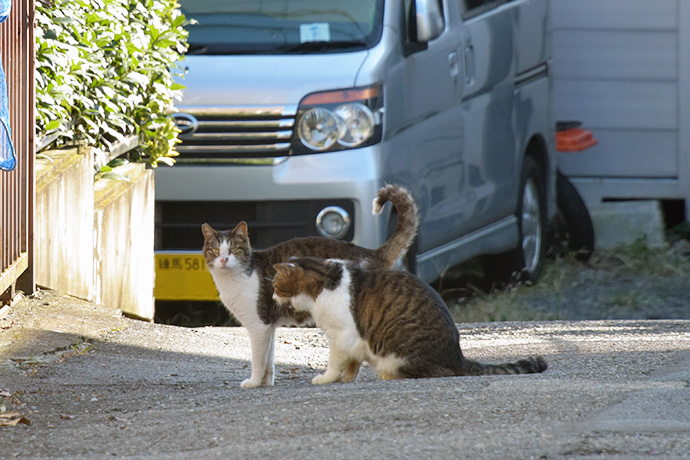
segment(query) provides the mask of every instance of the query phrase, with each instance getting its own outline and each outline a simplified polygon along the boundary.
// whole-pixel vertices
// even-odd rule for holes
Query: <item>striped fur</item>
[[[329,342],[330,354],[328,369],[324,375],[315,377],[313,384],[353,380],[361,363],[366,360],[375,367],[380,378],[384,379],[503,374],[542,373],[547,367],[545,360],[539,356],[504,364],[484,364],[464,358],[460,348],[458,331],[447,306],[434,290],[410,273],[390,270],[369,270],[346,261],[301,258],[291,259],[289,263],[276,265],[277,273],[274,279],[275,298],[279,302],[310,313],[318,326],[324,330]]]

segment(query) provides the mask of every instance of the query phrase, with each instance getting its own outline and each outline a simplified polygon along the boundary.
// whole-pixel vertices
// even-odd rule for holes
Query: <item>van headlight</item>
[[[339,139],[342,122],[334,113],[324,108],[317,107],[307,110],[302,116],[298,125],[298,134],[303,144],[310,149],[317,151],[323,151],[328,149],[336,143]]]
[[[342,145],[348,147],[355,147],[362,144],[372,137],[374,130],[374,116],[371,110],[365,105],[361,103],[350,103],[338,106],[334,111],[335,116],[341,121],[338,142]]]
[[[369,145],[379,142],[381,138],[383,109],[382,91],[380,86],[311,94],[302,101],[298,112],[296,133],[300,144],[293,143],[293,153],[301,153],[330,151],[346,149]]]

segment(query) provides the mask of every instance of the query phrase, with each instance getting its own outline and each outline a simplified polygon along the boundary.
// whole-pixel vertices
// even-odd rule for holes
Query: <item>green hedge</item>
[[[149,162],[154,168],[159,163],[173,164],[178,131],[167,114],[184,87],[173,81],[174,72],[178,72],[176,64],[187,48],[187,33],[183,28],[185,18],[174,0],[54,0],[47,6],[41,2],[36,2],[36,65],[37,133],[40,138],[57,137],[50,145],[54,147],[83,142],[95,147],[98,168],[104,165],[106,154],[117,143],[132,135],[139,136],[140,147],[135,152],[137,159]]]

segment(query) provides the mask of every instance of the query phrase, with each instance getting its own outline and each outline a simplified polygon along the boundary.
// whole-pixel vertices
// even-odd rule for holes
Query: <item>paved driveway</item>
[[[1,458],[161,458],[184,459],[238,458],[298,458],[302,459],[409,458],[525,459],[530,458],[689,458],[690,444],[690,321],[628,321],[459,324],[462,348],[468,357],[488,362],[501,362],[539,353],[545,355],[550,367],[540,375],[475,377],[390,381],[377,381],[372,370],[365,367],[355,383],[311,386],[310,377],[327,365],[327,344],[318,329],[281,329],[276,340],[276,387],[243,391],[238,384],[249,375],[249,344],[244,328],[187,329],[123,319],[102,308],[59,296],[24,301],[1,317],[0,405],[26,416],[31,424],[0,428]]]

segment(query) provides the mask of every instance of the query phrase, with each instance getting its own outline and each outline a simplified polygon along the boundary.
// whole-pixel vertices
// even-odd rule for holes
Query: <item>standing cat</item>
[[[291,259],[289,263],[276,264],[277,273],[274,279],[274,298],[277,302],[311,314],[317,326],[324,330],[330,349],[327,371],[313,378],[312,384],[354,381],[363,360],[372,364],[381,379],[413,378],[497,374],[518,374],[543,372],[547,367],[545,360],[539,356],[505,364],[483,364],[464,358],[459,345],[459,334],[447,307],[438,294],[415,276],[407,272],[387,270],[370,270],[342,260],[325,260],[308,257]]]
[[[246,328],[250,339],[252,368],[251,377],[240,384],[244,388],[274,385],[274,334],[277,326],[300,323],[311,318],[305,311],[297,312],[289,306],[280,306],[274,302],[272,280],[275,273],[274,264],[287,261],[290,256],[310,256],[322,258],[334,257],[350,260],[369,268],[392,268],[398,259],[404,255],[415,237],[419,223],[417,206],[409,192],[400,186],[388,185],[380,189],[373,203],[373,214],[380,213],[384,204],[390,200],[398,214],[398,223],[391,237],[376,250],[366,249],[347,242],[318,237],[296,238],[259,251],[252,250],[247,232],[247,223],[241,222],[233,231],[216,231],[207,224],[202,224],[202,231],[205,239],[203,252],[223,304]]]

